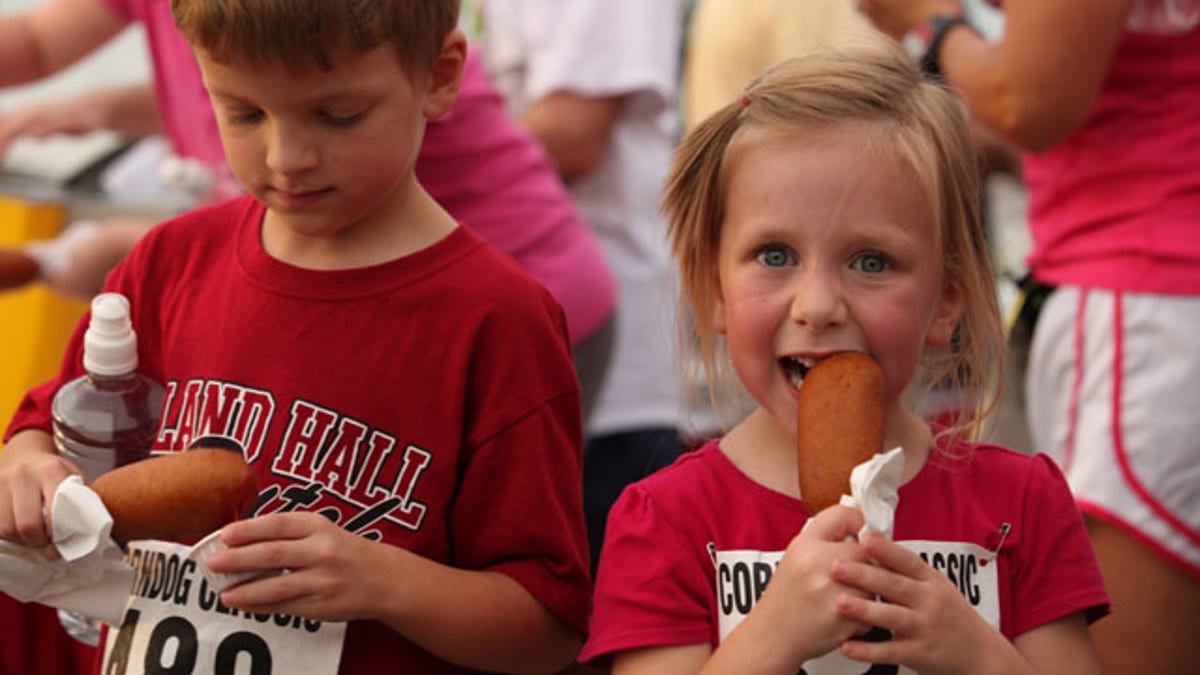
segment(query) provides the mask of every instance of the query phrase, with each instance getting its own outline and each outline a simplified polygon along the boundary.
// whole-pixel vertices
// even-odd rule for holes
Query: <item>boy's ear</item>
[[[450,109],[458,94],[467,52],[467,39],[461,30],[455,29],[450,32],[443,41],[441,49],[433,64],[430,74],[424,111],[426,118],[431,119],[439,117]]]
[[[963,293],[958,283],[946,282],[943,289],[942,297],[937,306],[925,339],[926,345],[933,347],[941,347],[949,345],[953,338],[954,333],[962,317],[964,306]]]

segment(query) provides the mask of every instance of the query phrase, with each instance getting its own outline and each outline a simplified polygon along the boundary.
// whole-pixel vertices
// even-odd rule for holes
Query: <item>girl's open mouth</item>
[[[801,385],[806,374],[818,362],[814,359],[790,357],[783,357],[779,359],[781,367],[792,386],[798,389]]]

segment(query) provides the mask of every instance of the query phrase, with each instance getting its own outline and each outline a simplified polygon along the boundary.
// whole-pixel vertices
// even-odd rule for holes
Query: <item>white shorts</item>
[[[1120,527],[1193,576],[1200,578],[1200,298],[1129,293],[1061,286],[1053,293],[1042,310],[1034,334],[1026,383],[1027,413],[1035,449],[1050,455],[1060,464],[1083,511]]]

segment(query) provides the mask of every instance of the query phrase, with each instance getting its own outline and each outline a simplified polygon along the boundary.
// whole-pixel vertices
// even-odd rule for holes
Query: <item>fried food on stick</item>
[[[872,357],[858,352],[839,352],[819,362],[807,372],[800,388],[797,410],[797,448],[801,496],[810,514],[815,514],[838,502],[843,494],[850,494],[849,479],[853,468],[882,450],[884,381],[881,369]]]
[[[153,539],[183,542],[198,539],[227,524],[248,515],[257,501],[259,486],[257,476],[239,452],[223,448],[198,447],[182,452],[152,457],[119,467],[100,476],[91,487],[98,494],[113,518],[112,538],[119,543],[140,539]]]

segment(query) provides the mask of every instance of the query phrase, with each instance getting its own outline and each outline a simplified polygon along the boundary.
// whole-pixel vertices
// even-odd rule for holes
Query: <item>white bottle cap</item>
[[[130,321],[130,303],[126,297],[118,293],[102,293],[92,300],[89,326],[85,334],[83,363],[85,370],[95,375],[108,376],[118,376],[134,372],[138,364],[136,337]]]

